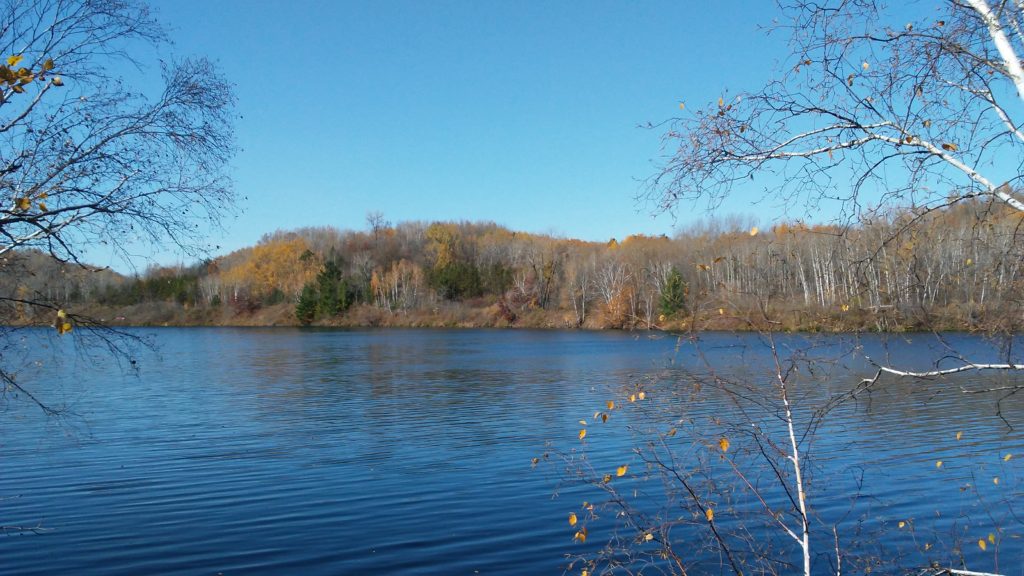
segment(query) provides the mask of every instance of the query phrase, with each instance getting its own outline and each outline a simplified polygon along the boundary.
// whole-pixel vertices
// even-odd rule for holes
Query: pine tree
[[[317,310],[317,294],[315,286],[311,283],[307,283],[303,288],[295,310],[296,316],[301,324],[306,325],[310,324],[315,318]]]
[[[664,287],[661,293],[659,305],[660,312],[668,318],[680,312],[685,312],[685,301],[686,287],[681,275],[677,269],[673,268],[669,274]]]
[[[343,309],[339,300],[339,287],[342,275],[341,271],[333,261],[328,261],[317,277],[317,284],[319,295],[319,300],[317,310],[317,317],[333,317],[340,313]]]

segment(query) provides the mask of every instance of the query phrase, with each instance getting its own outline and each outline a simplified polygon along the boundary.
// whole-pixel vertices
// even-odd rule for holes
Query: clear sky
[[[173,56],[208,55],[237,87],[239,153],[232,168],[243,212],[210,238],[220,253],[255,243],[264,232],[314,225],[363,229],[367,212],[380,210],[388,220],[487,220],[521,230],[601,241],[634,233],[670,234],[677,226],[705,216],[703,207],[681,207],[676,217],[652,216],[650,208],[636,202],[641,180],[654,172],[662,132],[638,127],[677,115],[680,101],[697,105],[716,100],[723,91],[760,87],[785,48],[759,28],[771,24],[775,9],[772,2],[610,2],[153,0],[159,18],[171,29]],[[776,215],[748,203],[758,192],[751,188],[724,211],[768,219]],[[160,263],[175,261],[175,255],[157,254]]]

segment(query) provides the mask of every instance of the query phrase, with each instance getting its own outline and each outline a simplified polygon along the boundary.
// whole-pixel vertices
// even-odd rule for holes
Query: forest
[[[46,322],[16,300],[43,300],[59,308],[122,325],[473,326],[614,329],[735,329],[771,327],[788,330],[830,330],[1015,329],[1022,320],[1014,311],[1021,300],[1020,213],[1001,204],[968,199],[937,210],[907,208],[862,219],[852,225],[812,225],[794,221],[759,230],[749,217],[712,218],[680,230],[673,237],[636,235],[604,242],[590,242],[514,231],[490,222],[405,222],[392,225],[378,215],[368,216],[366,231],[318,227],[268,233],[256,245],[189,265],[153,267],[133,276],[57,260],[39,251],[25,250],[6,255],[2,289],[19,297],[7,303],[6,317],[14,324]]]

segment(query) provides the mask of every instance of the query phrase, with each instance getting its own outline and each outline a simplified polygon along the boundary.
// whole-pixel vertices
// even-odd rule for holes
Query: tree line
[[[267,234],[254,246],[187,266],[153,267],[133,277],[63,265],[38,252],[24,251],[8,258],[8,269],[21,271],[1,279],[9,293],[42,298],[63,306],[126,307],[159,303],[187,310],[221,310],[218,318],[231,320],[264,308],[280,307],[289,320],[303,324],[448,323],[632,329],[679,328],[698,318],[725,328],[762,316],[794,329],[861,328],[884,330],[924,328],[1013,328],[1019,319],[1006,313],[1020,302],[1022,256],[1017,239],[1022,219],[1018,212],[990,202],[966,200],[938,210],[904,209],[869,216],[849,225],[813,225],[794,221],[759,230],[750,219],[735,217],[707,220],[679,231],[674,237],[636,235],[606,242],[591,242],[513,231],[490,222],[377,222],[366,231],[313,227]]]

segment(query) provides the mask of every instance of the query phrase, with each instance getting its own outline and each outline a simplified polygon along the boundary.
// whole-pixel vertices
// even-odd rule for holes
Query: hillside
[[[904,211],[867,220],[846,228],[786,223],[761,231],[738,219],[716,220],[679,232],[674,238],[637,236],[600,243],[515,232],[492,223],[449,222],[381,224],[368,231],[343,231],[328,227],[280,231],[265,236],[254,246],[188,266],[154,267],[135,277],[58,262],[41,252],[21,252],[3,262],[2,290],[121,325],[495,326],[613,329],[747,328],[761,326],[805,330],[1000,329],[1020,324],[1021,256],[1017,236],[1022,217],[976,201],[935,212]],[[5,306],[9,324],[53,323],[50,317],[31,317],[14,300]]]

